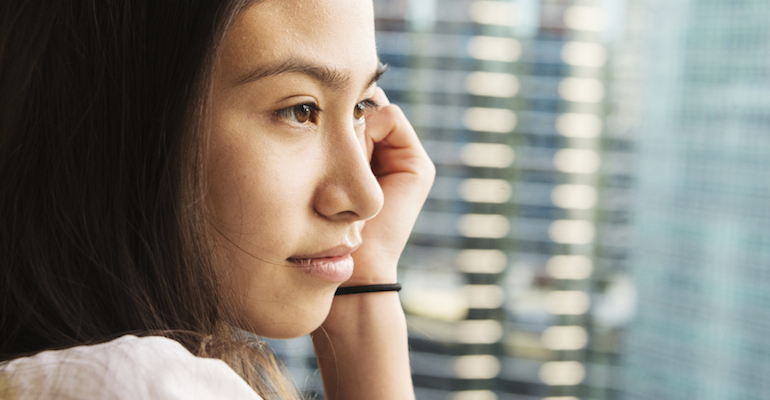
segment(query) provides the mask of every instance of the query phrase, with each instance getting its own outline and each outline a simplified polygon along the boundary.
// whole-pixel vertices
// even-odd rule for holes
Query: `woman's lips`
[[[308,259],[327,258],[331,258],[346,255],[344,254],[349,254],[357,250],[361,243],[354,245],[341,245],[324,250],[319,252],[308,254],[294,256],[289,259],[292,260],[301,260]]]
[[[340,246],[312,254],[289,258],[288,260],[302,267],[305,272],[310,275],[333,283],[342,283],[348,280],[352,276],[354,265],[351,253],[357,249],[358,245],[353,246]]]

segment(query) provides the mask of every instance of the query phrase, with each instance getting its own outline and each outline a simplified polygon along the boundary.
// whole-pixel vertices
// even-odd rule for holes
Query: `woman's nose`
[[[384,200],[381,188],[371,169],[366,143],[361,134],[357,134],[353,126],[346,126],[329,133],[329,142],[325,145],[326,159],[322,179],[316,190],[314,198],[314,207],[316,212],[332,220],[339,221],[354,221],[371,219],[381,210]]]

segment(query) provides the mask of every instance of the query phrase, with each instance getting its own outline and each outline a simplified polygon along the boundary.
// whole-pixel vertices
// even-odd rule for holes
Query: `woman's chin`
[[[317,330],[326,319],[330,311],[333,298],[332,294],[311,302],[305,307],[286,304],[272,309],[261,304],[250,317],[245,329],[265,338],[276,339],[291,339],[307,335]]]

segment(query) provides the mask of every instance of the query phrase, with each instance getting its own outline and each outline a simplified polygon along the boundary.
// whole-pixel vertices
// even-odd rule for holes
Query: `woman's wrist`
[[[393,323],[392,319],[399,320],[403,318],[405,324],[405,317],[398,292],[393,291],[377,292],[335,296],[330,311],[322,325],[327,331],[339,333],[345,335],[355,332],[354,335],[360,334],[362,330],[366,331],[371,327],[377,326],[385,321],[389,320]]]
[[[382,292],[361,295],[341,296],[334,300],[328,318],[319,329],[312,334],[327,398],[352,399],[414,399],[414,392],[410,373],[406,319],[397,292]]]
[[[354,273],[352,277],[340,285],[340,287],[363,286],[389,284],[397,283],[397,268],[396,264],[384,266],[381,264],[371,263],[361,261],[354,256]],[[374,264],[376,267],[370,267],[368,266]]]
[[[342,288],[347,287],[358,286],[377,285],[390,284],[397,283],[396,273],[391,276],[364,277],[353,277],[346,281],[339,286]]]

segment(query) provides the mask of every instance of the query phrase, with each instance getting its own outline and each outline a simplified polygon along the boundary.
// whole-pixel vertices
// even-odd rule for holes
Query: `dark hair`
[[[231,320],[211,264],[213,247],[206,223],[204,167],[208,104],[215,62],[228,27],[249,1],[185,0],[3,0],[0,5],[0,299],[0,361],[43,350],[105,341],[123,334],[165,334],[180,341],[196,354],[224,358],[267,398],[271,389],[264,371],[272,372],[271,359],[262,349],[243,352],[225,321]],[[264,369],[255,375],[249,371],[255,362]]]

